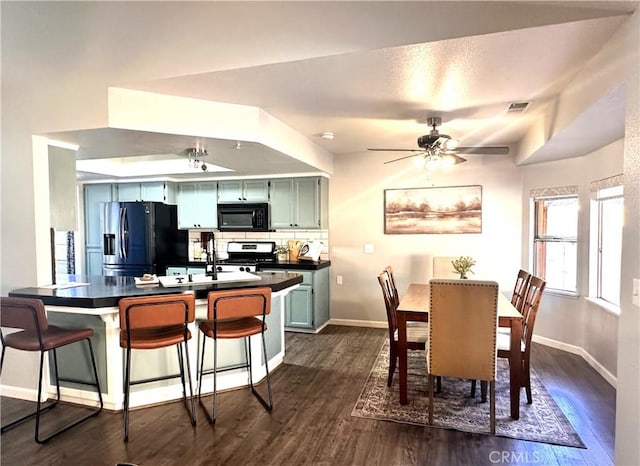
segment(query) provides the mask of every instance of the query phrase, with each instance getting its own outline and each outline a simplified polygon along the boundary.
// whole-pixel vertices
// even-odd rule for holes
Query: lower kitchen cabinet
[[[264,269],[259,272],[284,272],[302,274],[303,280],[299,287],[289,292],[285,300],[285,329],[289,331],[316,332],[323,328],[329,319],[329,267],[312,271],[296,269],[289,270],[277,269]]]
[[[167,266],[165,274],[168,276],[176,275],[201,274],[205,274],[205,267],[191,266]]]

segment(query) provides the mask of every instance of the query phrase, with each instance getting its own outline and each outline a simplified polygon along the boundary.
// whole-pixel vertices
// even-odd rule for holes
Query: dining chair
[[[103,401],[91,339],[93,335],[93,330],[89,328],[78,328],[70,329],[49,325],[45,311],[44,303],[38,299],[11,297],[0,297],[0,323],[2,327],[20,330],[6,335],[0,334],[0,339],[2,346],[2,352],[0,360],[0,374],[4,363],[6,347],[24,351],[38,351],[40,355],[38,387],[36,403],[36,411],[11,422],[1,428],[1,433],[5,432],[30,418],[35,417],[35,441],[41,444],[100,413],[103,407]],[[94,380],[98,398],[98,406],[80,418],[44,437],[40,438],[40,424],[41,414],[58,405],[61,395],[58,368],[57,349],[83,341],[87,342]],[[50,369],[45,367],[45,356],[47,352],[51,354],[53,362],[53,371],[56,387],[56,399],[45,406],[42,405],[44,371]]]
[[[459,257],[435,256],[433,258],[433,263],[432,278],[459,279],[459,274],[453,269],[452,261]]]
[[[511,300],[512,305],[519,311],[522,312],[522,307],[531,276],[532,275],[528,272],[522,269],[518,272]],[[498,327],[498,334],[510,335],[510,327]],[[486,384],[481,384],[481,398],[482,402],[486,402]],[[471,386],[471,398],[475,397],[476,393],[476,381],[473,379]]]
[[[397,347],[398,343],[397,308],[399,302],[394,296],[392,280],[386,268],[378,277],[378,281],[381,288],[386,310],[388,323],[389,345],[389,365],[387,386],[391,387],[394,374],[397,366],[398,356],[398,351]],[[428,337],[428,324],[425,322],[407,322],[407,348],[410,350],[425,350]],[[438,392],[441,387],[440,382],[438,378]]]
[[[485,381],[489,382],[490,392],[490,432],[495,434],[495,388],[497,348],[496,343],[496,332],[498,324],[497,303],[498,299],[498,283],[491,281],[467,280],[431,279],[430,283],[429,342],[427,353],[427,365],[429,400],[429,423],[433,425],[434,409],[434,380],[436,376],[449,377]]]
[[[532,403],[532,399],[530,377],[530,368],[531,346],[536,318],[542,295],[546,286],[546,282],[542,279],[535,276],[531,276],[522,303],[522,307],[520,311],[524,317],[523,328],[523,334],[521,342],[522,368],[522,374],[521,387],[525,387],[528,405]],[[498,333],[497,337],[498,357],[506,358],[510,358],[511,339],[509,333]]]
[[[214,366],[212,370],[204,370],[204,363],[206,337],[203,339],[199,375],[198,398],[200,405],[204,407],[201,400],[202,380],[204,375],[213,374],[213,409],[212,414],[209,418],[211,424],[215,424],[217,415],[217,372],[246,368],[249,370],[249,386],[253,394],[267,411],[271,411],[273,407],[272,393],[265,336],[267,328],[266,316],[270,314],[271,306],[271,289],[267,287],[262,288],[242,289],[209,292],[207,302],[207,320],[200,322],[199,328],[207,338],[213,338],[214,350]],[[251,347],[251,339],[252,335],[261,335],[264,362],[266,371],[267,390],[268,402],[258,393],[253,382]],[[237,339],[242,338],[244,342],[245,358],[245,363],[218,369],[218,339]]]
[[[511,302],[514,307],[520,311],[531,276],[530,273],[522,269],[520,269],[517,276],[512,295]]]
[[[130,389],[131,385],[141,384],[176,378],[180,377],[182,385],[182,397],[189,412],[192,426],[196,425],[192,382],[189,357],[188,342],[191,338],[191,333],[187,325],[195,321],[195,296],[189,293],[170,295],[158,295],[139,297],[123,298],[119,301],[120,347],[125,350],[125,374],[123,387],[124,395],[123,411],[124,419],[124,442],[128,441],[129,433]],[[177,350],[179,373],[163,375],[151,378],[131,380],[131,350],[152,350],[171,347],[176,346]],[[187,397],[185,382],[185,371],[189,385],[189,397]]]
[[[398,292],[394,275],[392,266],[388,265],[390,266],[385,267],[384,271],[388,274],[389,279],[395,304],[398,305],[399,303],[399,296]]]

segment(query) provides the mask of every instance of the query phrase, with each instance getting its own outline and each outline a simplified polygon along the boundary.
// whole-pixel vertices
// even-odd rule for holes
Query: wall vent
[[[528,107],[531,102],[532,101],[523,101],[519,102],[516,102],[510,103],[507,112],[524,112]]]

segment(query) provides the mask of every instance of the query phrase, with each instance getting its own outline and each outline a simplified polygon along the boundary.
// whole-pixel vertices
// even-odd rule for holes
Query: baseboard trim
[[[332,318],[327,322],[332,325],[345,326],[365,327],[372,328],[387,328],[389,324],[385,321],[370,321],[366,320],[344,319],[336,319]]]
[[[617,378],[584,349],[584,348],[559,341],[538,335],[533,335],[533,341],[540,344],[565,351],[570,353],[579,355],[611,385],[615,388],[617,388]]]
[[[537,335],[533,335],[533,341],[540,344],[562,350],[570,353],[579,355],[611,385],[617,389],[617,378],[585,350],[581,347]],[[388,325],[386,321],[373,321],[349,319],[338,319],[332,318],[328,323],[332,325],[377,328],[387,328]]]

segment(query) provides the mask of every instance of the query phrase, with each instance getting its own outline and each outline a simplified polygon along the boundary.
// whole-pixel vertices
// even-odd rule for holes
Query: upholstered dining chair
[[[433,425],[434,407],[434,378],[438,376],[487,381],[490,388],[490,432],[495,434],[495,387],[497,350],[496,345],[496,337],[498,321],[497,307],[498,295],[498,283],[491,281],[467,280],[430,279],[429,344],[426,352],[429,395],[429,423]]]
[[[35,442],[43,443],[100,413],[103,407],[103,402],[91,339],[94,330],[88,328],[70,329],[49,325],[45,311],[44,303],[38,299],[6,297],[0,297],[0,322],[2,327],[20,330],[4,336],[0,331],[0,340],[2,344],[2,352],[0,360],[0,374],[3,366],[6,348],[11,348],[23,351],[38,351],[40,355],[38,389],[36,404],[36,411],[11,422],[1,428],[2,433],[35,416]],[[83,341],[87,342],[93,375],[98,398],[98,406],[80,418],[44,437],[40,437],[40,424],[41,414],[56,406],[60,400],[60,383],[58,371],[57,349]],[[48,352],[52,356],[57,398],[46,406],[42,406],[43,380],[45,368],[45,356]]]
[[[203,338],[199,378],[198,395],[199,403],[204,407],[201,398],[202,380],[204,375],[213,373],[213,407],[212,414],[209,418],[211,424],[215,424],[217,415],[217,372],[245,368],[249,369],[249,386],[253,394],[268,412],[273,409],[273,402],[265,335],[267,329],[266,316],[270,314],[271,306],[271,289],[267,287],[260,288],[227,290],[208,292],[207,320],[200,323],[199,327],[205,336],[213,339],[214,349],[214,368],[210,370],[204,370],[205,343],[207,338]],[[266,371],[267,393],[268,401],[258,393],[253,382],[251,347],[251,339],[252,335],[261,335],[264,362]],[[218,339],[239,339],[244,339],[244,344],[246,363],[218,369]]]
[[[397,312],[398,302],[394,295],[392,281],[386,268],[378,277],[378,281],[381,288],[387,315],[389,339],[389,353],[388,386],[391,387],[393,376],[395,372],[398,358],[398,353],[397,346],[398,342],[397,319]],[[409,350],[425,350],[427,339],[428,341],[428,324],[424,322],[407,322],[407,345]]]
[[[521,344],[522,366],[522,376],[521,387],[525,387],[528,405],[532,403],[532,398],[530,378],[530,368],[531,346],[535,323],[539,306],[546,284],[544,280],[535,276],[531,276],[522,302],[520,311],[524,317],[523,328],[523,334]],[[499,332],[497,337],[498,357],[506,358],[510,357],[511,340],[510,333],[505,333]]]
[[[123,298],[119,302],[120,345],[126,352],[125,366],[123,415],[124,413],[124,442],[128,441],[129,433],[130,385],[141,384],[180,377],[182,385],[182,397],[189,412],[192,426],[196,425],[192,382],[188,349],[187,345],[192,335],[187,325],[195,321],[195,296],[190,293]],[[147,379],[131,380],[131,350],[152,350],[169,347],[176,346],[178,359],[179,373],[163,375]],[[185,371],[189,386],[189,397],[187,397],[185,383]]]
[[[456,279],[459,278],[459,274],[453,269],[452,261],[459,257],[437,256],[433,256],[433,270],[432,277],[435,278]]]

